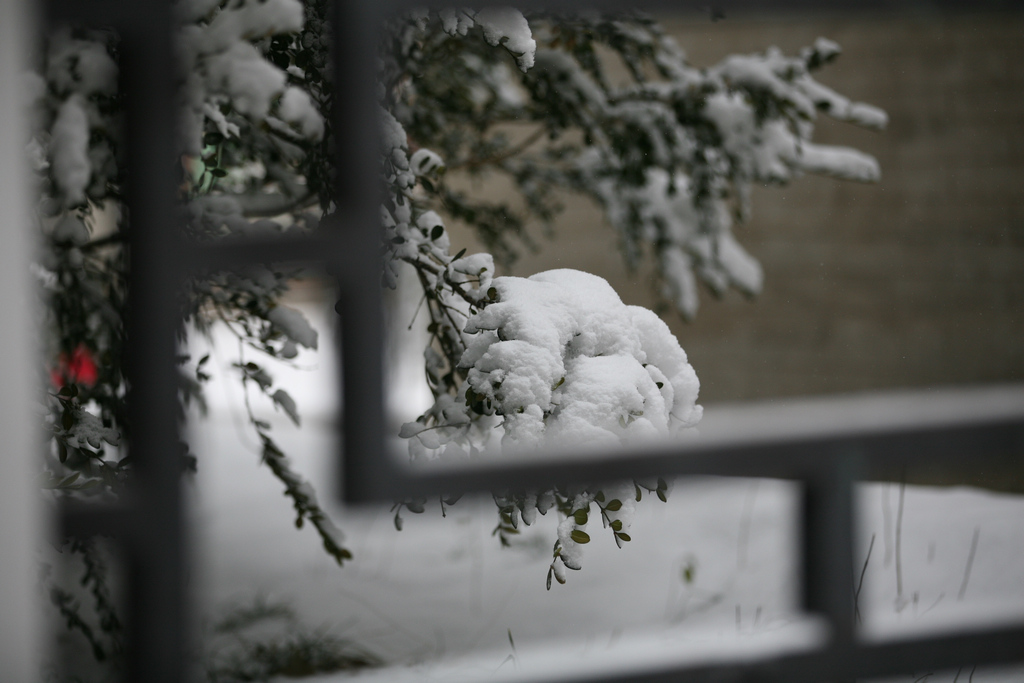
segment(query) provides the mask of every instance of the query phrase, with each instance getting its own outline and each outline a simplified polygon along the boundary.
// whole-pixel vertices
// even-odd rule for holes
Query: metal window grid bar
[[[237,268],[255,262],[303,261],[324,263],[337,280],[341,360],[338,379],[343,392],[341,491],[349,502],[385,501],[431,493],[525,487],[582,478],[580,459],[525,462],[468,470],[415,471],[401,465],[385,451],[382,375],[382,304],[379,286],[379,191],[375,174],[378,147],[373,92],[375,38],[380,16],[422,3],[394,0],[386,5],[356,0],[335,0],[335,104],[336,160],[338,172],[337,211],[314,236],[206,246],[185,243],[175,229],[174,125],[173,10],[168,0],[48,0],[43,26],[98,25],[115,27],[121,39],[121,85],[127,116],[131,272],[127,368],[131,379],[130,412],[134,432],[147,437],[131,445],[139,475],[137,489],[125,502],[108,507],[65,504],[60,515],[62,533],[74,535],[110,534],[121,542],[128,560],[128,681],[155,683],[187,680],[186,649],[189,615],[185,578],[188,550],[176,462],[174,295],[184,276],[197,269]],[[594,674],[591,680],[643,682],[749,680],[822,681],[901,673],[915,669],[1024,661],[1024,623],[928,637],[911,637],[871,644],[859,641],[853,627],[854,481],[860,479],[898,480],[908,466],[938,466],[957,471],[1015,465],[1024,453],[1024,388],[1013,387],[965,396],[967,404],[955,414],[918,410],[913,417],[871,421],[868,403],[849,413],[854,419],[815,430],[785,430],[752,438],[739,435],[585,461],[585,478],[592,481],[648,476],[718,475],[791,479],[803,483],[803,607],[824,617],[831,636],[822,648],[737,664],[681,665],[627,674]],[[557,0],[544,7],[622,7],[617,0],[579,3]],[[838,3],[842,9],[900,7],[896,2],[877,0],[858,4]],[[771,9],[821,8],[815,3],[787,0]],[[757,3],[738,0],[721,6],[765,9]],[[911,408],[932,395],[907,396],[902,406]],[[1019,8],[1020,2],[990,2],[986,6]],[[964,7],[964,2],[942,1],[932,7]],[[662,0],[661,9],[683,8]]]

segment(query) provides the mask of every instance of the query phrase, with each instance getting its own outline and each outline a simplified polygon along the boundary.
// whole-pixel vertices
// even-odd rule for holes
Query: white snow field
[[[595,533],[580,571],[569,572],[567,585],[544,586],[558,521],[554,510],[523,532],[512,548],[502,549],[491,533],[498,519],[490,498],[465,498],[442,514],[436,502],[420,515],[404,513],[404,530],[396,532],[389,506],[344,508],[334,503],[332,429],[330,329],[324,312],[308,305],[303,308],[321,334],[320,353],[301,352],[294,368],[277,371],[275,384],[293,395],[304,423],[298,429],[269,402],[253,401],[256,411],[273,423],[275,437],[298,471],[308,478],[344,533],[354,559],[341,568],[324,552],[313,528],[295,529],[291,506],[280,483],[259,462],[258,442],[246,426],[238,383],[213,381],[208,388],[209,416],[190,419],[190,442],[199,459],[199,474],[189,485],[195,547],[194,602],[208,625],[234,607],[260,601],[289,604],[303,627],[350,640],[384,660],[385,667],[304,679],[312,681],[357,681],[585,680],[590,673],[660,666],[675,661],[728,660],[811,646],[823,636],[813,622],[796,613],[796,487],[783,481],[706,479],[677,481],[666,504],[649,495],[638,506],[630,543],[617,550],[610,533]],[[869,484],[859,488],[859,563],[867,560],[859,603],[866,638],[1024,617],[1024,497],[970,489]],[[1024,681],[1022,670],[919,671],[895,681]],[[228,376],[235,344],[220,336],[210,362]],[[411,384],[395,391],[413,393]]]

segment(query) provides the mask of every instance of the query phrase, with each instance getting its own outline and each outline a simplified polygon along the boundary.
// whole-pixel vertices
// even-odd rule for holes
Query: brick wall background
[[[874,155],[882,165],[882,182],[868,185],[808,176],[785,188],[757,188],[752,221],[738,230],[739,239],[765,268],[765,291],[752,302],[733,292],[718,302],[706,294],[696,320],[688,325],[671,311],[664,316],[680,339],[700,377],[702,402],[987,382],[1024,381],[1024,20],[1014,15],[937,15],[923,13],[879,16],[848,15],[733,17],[713,23],[704,17],[669,20],[668,25],[695,65],[709,65],[731,52],[756,52],[775,44],[790,54],[821,35],[837,41],[844,50],[840,59],[819,73],[819,80],[852,98],[881,106],[890,116],[889,129],[880,134],[821,119],[816,137],[819,142],[849,145]],[[541,252],[521,259],[509,272],[520,276],[559,266],[589,270],[608,278],[627,303],[654,306],[649,269],[627,274],[615,245],[615,236],[597,208],[572,198],[552,240],[540,238]],[[469,235],[455,233],[455,238],[472,247]]]

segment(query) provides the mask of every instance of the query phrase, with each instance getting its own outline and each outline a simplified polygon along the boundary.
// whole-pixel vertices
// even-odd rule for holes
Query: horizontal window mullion
[[[500,461],[469,467],[416,468],[400,464],[400,454],[376,460],[360,470],[367,480],[345,485],[351,500],[363,502],[441,493],[543,486],[553,482],[608,481],[651,476],[732,476],[805,480],[815,476],[834,454],[856,453],[859,476],[866,480],[900,480],[908,468],[940,465],[967,473],[982,467],[998,468],[1017,465],[1024,445],[1024,417],[1007,417],[946,426],[908,424],[902,429],[893,428],[873,433],[861,429],[855,433],[800,437],[774,436],[771,441],[730,443],[726,441],[655,447],[643,451],[635,447],[614,458],[580,454],[551,455],[547,460],[525,458],[517,462]]]

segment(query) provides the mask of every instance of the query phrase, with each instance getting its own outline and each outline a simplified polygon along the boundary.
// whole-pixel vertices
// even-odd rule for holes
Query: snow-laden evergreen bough
[[[810,171],[863,182],[879,178],[876,160],[858,151],[812,143],[813,123],[819,112],[870,128],[883,129],[887,115],[871,105],[854,103],[814,80],[810,73],[839,56],[839,46],[824,38],[790,58],[773,49],[759,55],[732,56],[710,69],[697,69],[653,20],[642,17],[520,15],[505,9],[507,41],[470,11],[419,12],[394,19],[382,56],[383,173],[390,192],[382,213],[389,237],[385,282],[394,285],[397,260],[412,264],[423,288],[432,342],[425,351],[427,378],[435,398],[433,406],[404,430],[413,460],[475,457],[481,452],[664,436],[697,423],[696,379],[676,341],[651,312],[623,306],[604,281],[584,274],[556,270],[526,279],[496,277],[489,256],[451,254],[442,214],[470,224],[499,259],[509,260],[528,220],[549,221],[558,211],[554,188],[585,193],[603,205],[631,266],[649,246],[658,264],[663,293],[687,319],[698,312],[698,282],[720,296],[732,286],[751,296],[761,290],[762,268],[738,243],[732,229],[750,215],[750,189],[754,182],[782,184]],[[579,546],[590,540],[583,528],[595,503],[620,545],[644,485],[635,482],[630,496],[589,489],[496,495],[501,518],[496,531],[504,543],[525,522],[556,505],[563,515],[549,578],[564,579],[563,567],[580,568]],[[446,183],[446,171],[507,175],[522,196],[519,204],[481,202]],[[608,65],[618,59],[630,77],[627,84],[612,84]],[[664,499],[665,481],[646,486]],[[422,501],[410,501],[407,509],[422,511]]]
[[[526,226],[551,222],[560,210],[557,191],[582,192],[603,206],[630,266],[650,251],[658,266],[662,292],[686,318],[697,313],[699,282],[718,295],[733,287],[752,295],[761,289],[762,271],[733,233],[749,215],[752,183],[785,183],[808,171],[861,181],[878,179],[877,163],[859,151],[813,144],[813,121],[822,114],[875,129],[885,126],[884,112],[852,102],[813,79],[812,72],[839,56],[838,46],[822,38],[793,57],[772,50],[697,69],[654,20],[637,15],[554,15],[496,7],[413,12],[387,20],[380,47],[378,100],[383,143],[379,171],[387,192],[383,207],[383,285],[411,276],[421,288],[426,329],[425,372],[435,403],[404,430],[413,460],[502,456],[565,442],[612,444],[688,431],[699,419],[696,376],[666,325],[649,311],[624,305],[600,277],[558,270],[525,278],[496,277],[495,266],[536,245]],[[133,474],[123,446],[130,431],[124,404],[125,216],[118,211],[125,186],[116,36],[103,30],[71,29],[52,35],[26,85],[38,130],[25,149],[41,190],[36,224],[45,244],[34,269],[46,297],[48,384],[44,417],[51,441],[40,468],[40,485],[54,496],[117,498]],[[315,229],[332,207],[330,34],[326,0],[179,0],[178,5],[180,160],[183,227],[191,237],[205,241]],[[299,271],[281,266],[195,276],[181,295],[181,336],[224,324],[240,341],[235,371],[246,389],[263,394],[298,425],[302,407],[272,379],[270,368],[318,346],[317,332],[281,299]],[[645,489],[664,499],[668,485],[660,480],[613,486],[495,493],[501,542],[551,507],[562,515],[549,579],[564,580],[564,568],[578,568],[590,514],[598,514],[618,544],[628,541],[632,512]],[[297,524],[310,523],[339,564],[351,556],[340,533],[274,440],[268,424],[247,401],[246,408],[268,466],[294,504]],[[105,626],[89,627],[68,595],[55,590],[53,603],[99,654],[118,651],[117,622],[100,596],[94,601]],[[497,173],[511,179],[519,198],[493,202],[469,195],[448,177]],[[180,403],[201,403],[208,359],[181,359]],[[454,219],[476,230],[490,253],[453,253],[445,223]],[[90,581],[103,580],[99,556],[78,543]],[[182,443],[183,470],[196,468],[197,460]],[[423,511],[423,501],[402,501],[398,510]],[[114,227],[99,234],[101,208]]]

